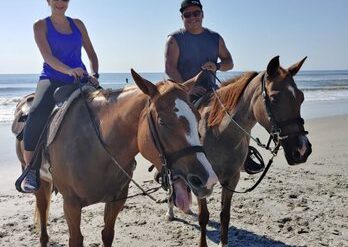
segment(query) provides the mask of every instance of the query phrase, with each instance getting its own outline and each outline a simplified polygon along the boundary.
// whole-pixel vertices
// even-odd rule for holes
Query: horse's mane
[[[175,92],[178,94],[182,96],[183,97],[187,97],[187,94],[185,90],[183,85],[179,83],[177,83],[171,80],[165,80],[158,83],[157,82],[159,92],[162,94],[164,94],[169,91],[170,91],[174,88],[179,89]]]
[[[241,97],[246,87],[249,83],[258,73],[256,72],[246,72],[238,76],[233,78],[223,83],[221,87],[217,92],[218,95],[225,108],[229,112],[235,108]],[[213,127],[211,126],[219,125],[225,115],[225,110],[224,112],[218,100],[215,96],[212,101],[212,105],[210,113],[208,120],[208,126]]]
[[[137,86],[133,85],[132,86],[128,86],[123,88],[115,89],[108,88],[106,89],[99,89],[88,93],[88,100],[91,101],[98,100],[98,99],[102,102],[107,103],[110,98],[111,100],[113,95],[117,95],[128,90],[133,90],[131,89]]]

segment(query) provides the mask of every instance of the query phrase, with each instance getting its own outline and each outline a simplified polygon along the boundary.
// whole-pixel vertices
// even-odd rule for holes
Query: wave
[[[333,86],[321,87],[317,86],[319,87],[298,87],[303,91],[344,91],[348,90],[348,86]]]
[[[22,99],[22,97],[18,97],[4,98],[0,97],[0,106],[15,105]]]

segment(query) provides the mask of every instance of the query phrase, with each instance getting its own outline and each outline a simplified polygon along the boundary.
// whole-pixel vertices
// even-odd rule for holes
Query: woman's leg
[[[24,143],[24,159],[27,167],[29,165],[33,157],[33,154],[39,140],[41,134],[52,111],[55,105],[53,94],[56,88],[63,84],[57,83],[53,83],[48,80],[39,81],[36,89],[35,96],[33,103],[30,110],[24,131],[23,139]],[[37,169],[39,169],[39,166],[34,166],[34,168],[29,170],[29,171],[22,183],[22,188],[24,192],[33,192],[37,190],[38,186]]]

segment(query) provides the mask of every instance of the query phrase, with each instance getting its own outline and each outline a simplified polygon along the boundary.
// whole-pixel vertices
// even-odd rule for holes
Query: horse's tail
[[[41,233],[45,228],[44,232],[46,230],[50,207],[51,202],[52,188],[52,182],[48,182],[44,180],[41,179],[41,183],[40,188],[35,194],[36,198],[36,204],[34,216],[34,224],[38,232],[41,228]]]

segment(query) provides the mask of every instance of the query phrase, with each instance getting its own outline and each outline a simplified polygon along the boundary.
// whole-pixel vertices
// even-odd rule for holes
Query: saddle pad
[[[70,96],[60,107],[57,107],[53,110],[51,121],[48,132],[46,145],[47,147],[53,142],[56,135],[58,131],[66,113],[69,108],[69,107],[80,94],[80,89],[76,89]],[[82,91],[85,92],[91,92],[96,90],[93,86],[87,85],[86,85],[82,87]]]

